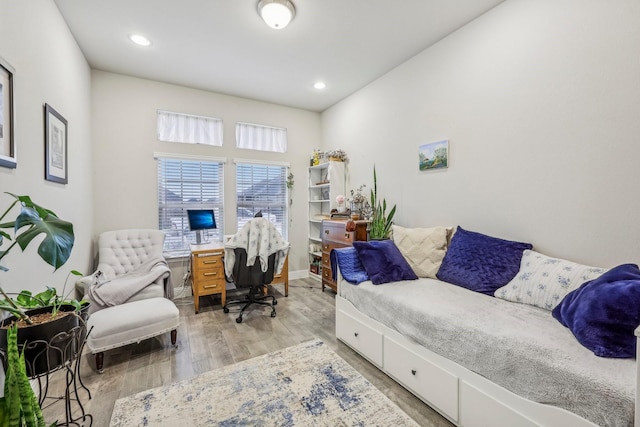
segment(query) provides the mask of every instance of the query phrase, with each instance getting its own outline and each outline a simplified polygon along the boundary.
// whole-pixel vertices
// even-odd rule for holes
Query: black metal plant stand
[[[19,351],[25,350],[25,355],[28,351],[35,355],[27,361],[27,373],[36,372],[30,378],[36,381],[40,405],[42,409],[48,408],[58,402],[64,401],[65,407],[65,422],[57,422],[57,426],[69,426],[88,427],[92,426],[93,420],[92,415],[86,413],[79,394],[83,389],[90,400],[91,392],[84,384],[80,374],[81,356],[88,333],[86,323],[82,317],[78,316],[79,320],[78,325],[67,331],[61,332],[54,336],[49,341],[41,340],[32,340],[19,347]],[[59,371],[65,373],[65,390],[62,396],[49,396],[51,375]],[[3,361],[6,365],[6,354],[0,350]],[[73,415],[75,409],[78,409],[77,416]],[[77,316],[78,315],[74,313],[69,315]]]

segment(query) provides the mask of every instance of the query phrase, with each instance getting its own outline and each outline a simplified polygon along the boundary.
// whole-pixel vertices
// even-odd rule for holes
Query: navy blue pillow
[[[636,338],[633,331],[640,325],[640,271],[636,264],[623,264],[608,271],[592,281],[587,282],[568,294],[553,310],[552,314],[560,323],[569,328],[580,343],[600,357],[621,358],[632,358],[636,356]]]
[[[418,278],[401,253],[395,244],[392,240],[384,240],[380,241],[360,242],[359,241],[353,242],[353,247],[357,250],[358,257],[373,284],[377,285],[390,282],[405,280],[414,280]]]
[[[478,292],[492,296],[497,289],[505,285],[518,273],[522,256],[524,250],[533,248],[531,244],[505,240],[462,229],[462,227],[458,227],[452,239],[436,277],[441,280]]]

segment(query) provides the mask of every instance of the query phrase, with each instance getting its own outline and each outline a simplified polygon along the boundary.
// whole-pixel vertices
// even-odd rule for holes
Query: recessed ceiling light
[[[324,82],[320,81],[316,82],[314,85],[315,90],[316,89],[321,90],[326,88],[326,84]]]
[[[151,41],[147,38],[144,36],[137,34],[130,34],[129,39],[134,43],[141,46],[146,46],[144,47],[151,45]]]

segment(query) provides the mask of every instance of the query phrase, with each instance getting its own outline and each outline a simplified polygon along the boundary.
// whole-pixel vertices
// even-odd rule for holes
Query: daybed
[[[470,233],[459,228],[451,241],[443,227],[444,243],[429,241],[428,262],[411,262],[411,256],[420,256],[415,247],[401,253],[421,276],[415,280],[394,280],[378,285],[358,275],[350,263],[339,262],[332,252],[333,263],[337,264],[336,336],[453,423],[460,426],[633,426],[637,375],[635,358],[599,357],[579,342],[571,331],[552,316],[551,306],[544,308],[531,305],[531,292],[517,288],[533,274],[525,270],[538,262],[564,269],[583,268],[572,280],[595,279],[605,271],[544,256],[526,248],[519,247],[516,271],[502,271],[511,287],[499,286],[502,298],[494,297],[490,291],[471,290],[439,279],[452,264],[463,262],[468,253],[458,251],[448,263],[442,261],[454,245],[457,234]],[[404,229],[394,226],[394,241],[398,234],[415,239],[417,229]],[[582,288],[580,284],[565,281],[566,300]],[[358,253],[363,254],[360,248],[337,251],[346,259]],[[345,266],[349,269],[349,276],[357,285],[346,281],[341,268]],[[555,299],[554,308],[562,302],[555,289]],[[377,259],[379,268],[384,270],[384,263]],[[485,254],[493,250],[485,248],[479,251]],[[355,269],[363,272],[362,265]]]

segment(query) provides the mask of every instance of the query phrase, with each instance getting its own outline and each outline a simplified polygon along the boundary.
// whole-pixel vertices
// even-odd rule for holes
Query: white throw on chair
[[[95,356],[98,373],[103,371],[103,351],[137,342],[171,331],[171,342],[175,345],[177,336],[176,331],[179,324],[179,315],[177,307],[170,301],[173,297],[173,288],[171,280],[171,272],[163,255],[164,231],[149,229],[131,229],[104,232],[98,238],[98,265],[95,273],[77,281],[76,290],[91,302],[89,312],[87,346]]]

